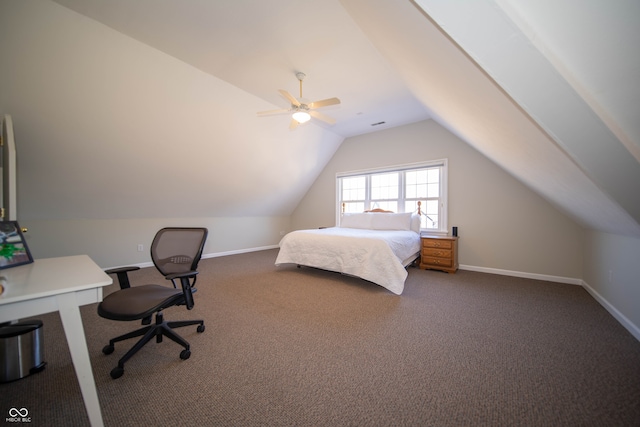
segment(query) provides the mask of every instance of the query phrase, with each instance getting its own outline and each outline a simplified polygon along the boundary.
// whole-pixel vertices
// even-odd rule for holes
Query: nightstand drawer
[[[452,250],[433,248],[428,247],[422,249],[422,256],[425,257],[450,258],[449,259],[453,258],[452,257]]]
[[[448,240],[437,240],[433,239],[423,238],[422,241],[422,246],[425,248],[436,248],[451,249],[453,245],[452,241]]]
[[[423,257],[422,259],[422,263],[428,266],[441,267],[446,267],[451,268],[453,265],[453,261],[450,257],[449,259],[445,258],[441,258]]]

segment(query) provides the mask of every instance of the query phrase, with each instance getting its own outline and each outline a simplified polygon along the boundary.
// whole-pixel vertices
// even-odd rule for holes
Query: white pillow
[[[421,223],[421,217],[417,213],[413,213],[411,217],[411,230],[417,233],[420,233]]]
[[[370,229],[372,228],[372,218],[373,214],[367,213],[344,213],[341,218],[340,227],[345,228]]]
[[[411,230],[411,219],[412,213],[372,213],[372,221],[371,228],[377,230]]]

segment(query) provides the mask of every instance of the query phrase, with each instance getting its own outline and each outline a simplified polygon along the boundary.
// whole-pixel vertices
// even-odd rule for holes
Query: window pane
[[[428,192],[428,170],[422,169],[423,170],[407,171],[406,174],[406,198],[421,198],[432,197]]]
[[[365,200],[366,194],[365,188],[366,184],[366,178],[364,176],[360,176],[356,177],[342,178],[342,201],[359,200]]]
[[[406,198],[414,199],[418,197],[417,194],[416,186],[414,185],[407,184],[406,193]]]
[[[426,207],[423,203],[424,210],[426,217],[426,228],[432,228],[437,229],[438,225],[439,201],[435,200],[426,200]]]
[[[364,212],[365,208],[364,207],[364,202],[344,202],[344,212],[349,213],[359,213]]]
[[[440,187],[440,172],[438,168],[431,169],[427,170],[426,171],[427,195],[427,197],[431,198],[435,198],[440,197],[439,193]]]
[[[430,183],[425,186],[426,191],[425,192],[426,194],[422,197],[428,197],[430,198],[439,197],[439,183]]]
[[[407,184],[408,185],[412,185],[416,183],[417,176],[417,172],[415,171],[407,171],[405,175],[405,180]]]
[[[371,176],[371,196],[372,200],[380,200],[397,199],[399,192],[399,173],[376,174]]]
[[[417,213],[418,208],[417,203],[419,203],[415,200],[405,200],[404,205],[404,212],[406,213],[410,212],[413,213]],[[424,206],[425,201],[421,201]]]
[[[426,207],[424,203],[423,205],[423,209],[427,214],[432,215],[437,215],[438,213],[438,208],[439,202],[435,200],[427,200],[426,203]]]
[[[425,218],[425,224],[424,228],[429,229],[438,229],[438,215],[427,215]]]
[[[427,196],[427,185],[425,184],[407,184],[406,189],[406,197],[409,198],[426,198]]]

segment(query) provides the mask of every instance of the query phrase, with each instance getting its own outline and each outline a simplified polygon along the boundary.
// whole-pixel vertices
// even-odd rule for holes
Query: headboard
[[[375,209],[363,211],[366,213],[395,213],[392,211],[384,210],[379,208],[375,208]]]
[[[385,210],[378,208],[373,209],[364,211],[366,213],[395,213],[392,211]],[[419,200],[417,203],[418,208],[417,209],[417,213],[418,215],[422,215],[421,210],[421,203]],[[345,213],[346,203],[342,202],[342,208],[341,213],[343,214]]]

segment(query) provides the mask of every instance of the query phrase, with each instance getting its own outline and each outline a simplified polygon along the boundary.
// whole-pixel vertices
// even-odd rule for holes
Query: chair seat
[[[149,284],[119,290],[105,297],[98,307],[98,314],[102,317],[113,320],[129,321],[145,318],[162,309],[168,307],[175,305],[184,297],[182,289],[177,289],[159,285]]]

